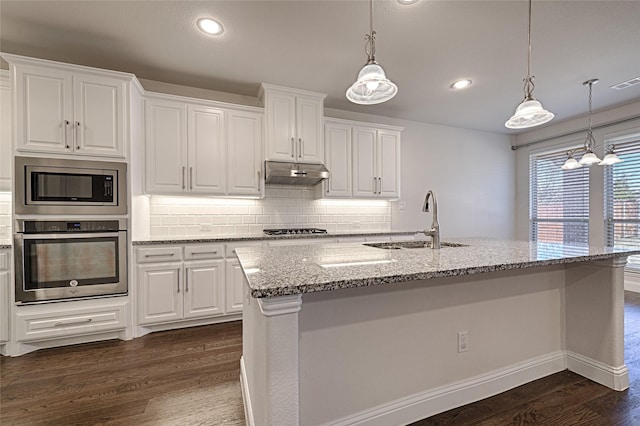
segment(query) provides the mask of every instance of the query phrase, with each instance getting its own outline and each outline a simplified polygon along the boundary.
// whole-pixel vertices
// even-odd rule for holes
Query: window
[[[640,248],[640,136],[628,141],[615,144],[616,153],[624,162],[606,168],[604,176],[606,244],[612,246]],[[630,256],[628,260],[630,268],[640,269],[640,256]]]
[[[589,168],[585,167],[567,173],[560,168],[566,159],[566,148],[561,151],[557,151],[537,154],[533,153],[530,158],[530,235],[531,241],[542,242],[551,242],[569,244],[588,244],[589,216]]]

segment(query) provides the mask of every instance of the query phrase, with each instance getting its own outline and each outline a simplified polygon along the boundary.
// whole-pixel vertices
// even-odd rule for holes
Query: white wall
[[[510,136],[498,134],[343,111],[326,109],[324,116],[373,122],[404,127],[401,148],[402,159],[401,172],[401,185],[402,197],[399,202],[392,202],[392,230],[424,230],[431,222],[431,213],[422,213],[422,207],[427,191],[432,188],[438,200],[438,214],[442,237],[492,237],[510,240],[514,235],[515,156],[510,147]],[[402,203],[406,204],[406,210],[399,210]]]

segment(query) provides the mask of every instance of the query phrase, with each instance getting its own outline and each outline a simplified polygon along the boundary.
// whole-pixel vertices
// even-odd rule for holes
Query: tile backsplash
[[[384,200],[343,200],[315,199],[315,187],[279,185],[267,185],[265,198],[261,200],[233,199],[220,199],[200,197],[178,197],[152,196],[150,200],[150,237],[155,238],[171,236],[197,237],[236,236],[261,233],[264,228],[312,227],[326,229],[330,232],[378,232],[391,231],[391,208],[389,202]]]

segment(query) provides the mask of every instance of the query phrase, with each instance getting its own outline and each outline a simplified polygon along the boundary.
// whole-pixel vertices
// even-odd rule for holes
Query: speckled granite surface
[[[622,257],[633,254],[640,254],[640,250],[596,247],[583,247],[558,244],[472,239],[456,239],[451,241],[469,245],[465,247],[443,247],[440,251],[427,248],[388,250],[353,243],[323,244],[261,248],[239,248],[236,252],[249,283],[252,297],[260,298],[385,284],[444,277],[459,276],[479,273]]]
[[[3,249],[12,248],[12,244],[8,243],[0,243],[0,249]]]
[[[352,233],[309,234],[289,235],[284,235],[270,236],[260,233],[261,234],[238,236],[223,236],[212,238],[188,238],[180,239],[176,237],[156,238],[145,240],[137,240],[132,242],[133,246],[142,245],[173,244],[208,243],[221,243],[238,241],[296,239],[317,238],[328,238],[326,239],[345,237],[389,236],[396,235],[405,235],[409,237],[414,235],[417,231],[399,231],[397,232]]]

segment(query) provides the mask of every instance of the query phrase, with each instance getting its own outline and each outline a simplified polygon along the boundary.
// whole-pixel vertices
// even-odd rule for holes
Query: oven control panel
[[[17,228],[19,233],[29,234],[46,233],[62,233],[85,232],[111,232],[115,231],[126,230],[126,219],[121,219],[117,220],[103,220],[81,221],[51,221],[21,220],[17,221]]]

